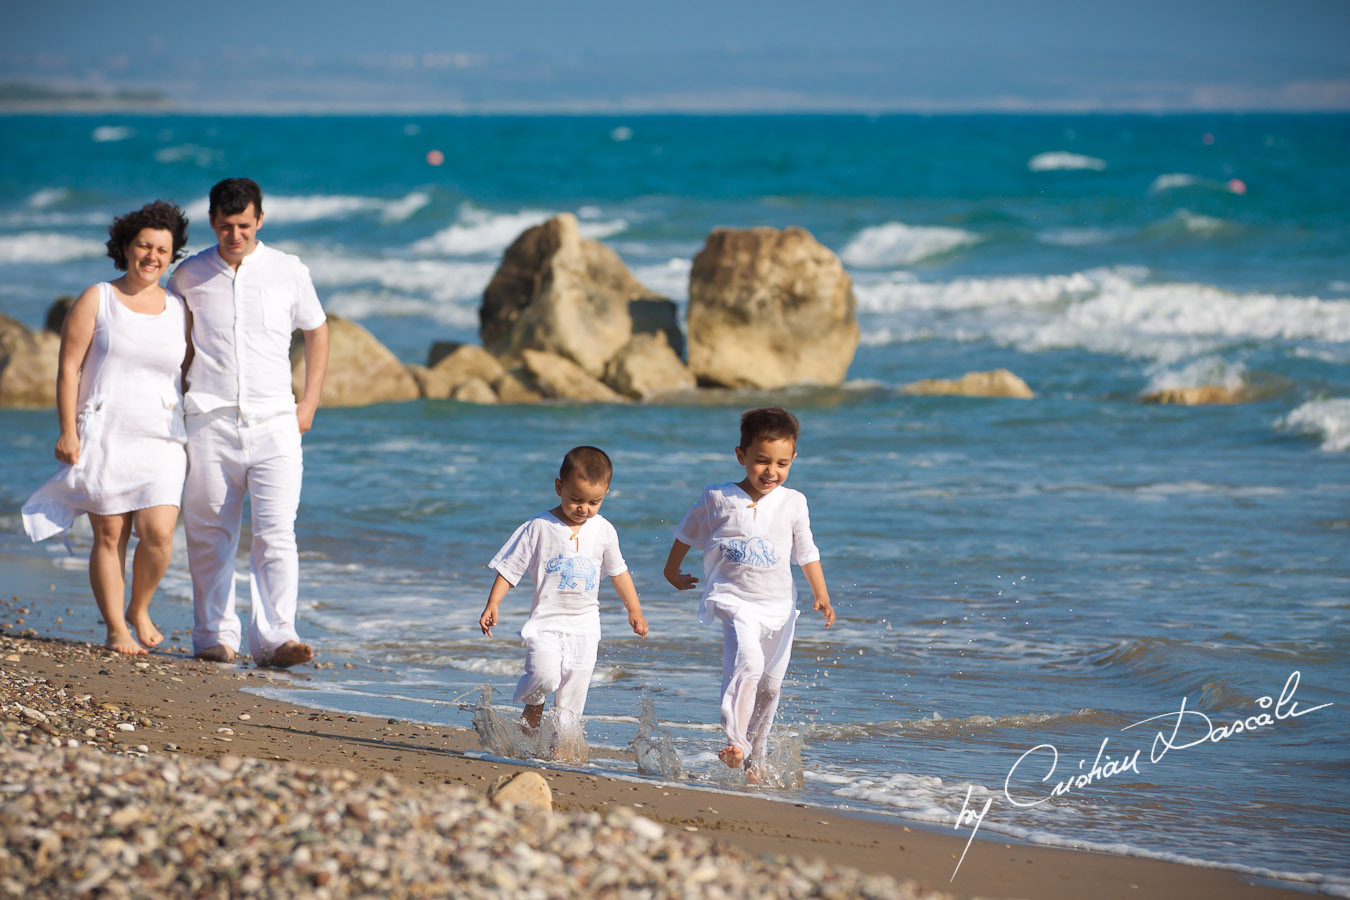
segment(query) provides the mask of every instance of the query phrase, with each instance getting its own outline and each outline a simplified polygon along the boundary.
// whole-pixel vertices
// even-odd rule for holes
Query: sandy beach
[[[11,627],[0,638],[0,756],[4,764],[0,826],[8,837],[0,861],[0,892],[9,897],[278,895],[300,888],[333,897],[447,895],[444,879],[474,872],[472,892],[457,879],[454,895],[612,896],[721,896],[736,884],[738,896],[953,896],[1067,898],[1293,897],[1303,892],[1214,869],[977,838],[952,881],[969,830],[948,834],[895,820],[858,816],[765,799],[546,769],[482,758],[475,732],[387,719],[318,712],[248,693],[272,679],[305,680],[313,668],[283,672],[197,662],[176,649],[140,657],[117,656],[89,644],[36,635],[22,626],[26,600],[13,595],[0,606]],[[534,768],[546,777],[555,799],[553,816],[496,811],[484,799],[488,785],[508,772]],[[382,846],[379,835],[408,830],[380,867],[352,850]],[[230,802],[213,809],[221,820],[203,825],[203,804],[224,791]],[[588,851],[565,845],[584,833]],[[579,870],[570,852],[595,864]],[[475,821],[472,828],[450,828],[449,821]]]

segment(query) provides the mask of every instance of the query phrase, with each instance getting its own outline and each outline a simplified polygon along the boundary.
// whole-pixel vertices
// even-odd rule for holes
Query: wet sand
[[[196,661],[172,650],[139,657],[115,656],[94,645],[16,632],[22,598],[0,600],[0,616],[15,626],[0,635],[2,754],[92,754],[109,766],[122,763],[107,756],[189,765],[239,759],[348,771],[358,784],[373,784],[391,774],[403,789],[430,799],[462,789],[479,796],[503,773],[537,770],[547,777],[558,813],[610,815],[625,807],[677,836],[689,835],[752,860],[767,854],[818,861],[810,872],[831,872],[840,866],[913,884],[883,888],[881,895],[913,896],[934,890],[958,896],[1048,898],[1264,898],[1308,896],[1294,887],[1259,883],[1231,871],[977,838],[952,881],[969,829],[944,831],[887,818],[849,814],[761,798],[604,777],[482,758],[475,732],[371,717],[318,712],[245,692],[277,678],[291,683],[313,677],[313,665],[279,673],[241,664],[219,665]],[[44,722],[22,712],[20,705],[41,712]]]

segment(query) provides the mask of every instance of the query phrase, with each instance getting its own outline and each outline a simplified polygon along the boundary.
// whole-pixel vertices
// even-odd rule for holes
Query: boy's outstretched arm
[[[501,601],[506,594],[513,586],[508,580],[498,573],[492,586],[489,597],[479,621],[482,632],[488,636],[492,636],[491,627],[498,623],[498,609]]]
[[[815,561],[802,566],[802,570],[806,577],[814,597],[813,610],[821,612],[825,620],[825,627],[829,628],[835,621],[835,613],[830,600],[821,565],[819,561]]]
[[[676,539],[673,543],[668,555],[663,574],[669,583],[679,590],[687,590],[696,586],[699,579],[680,571],[680,567],[691,546]]]
[[[628,612],[628,621],[634,633],[644,638],[648,633],[648,624],[642,611],[639,598],[629,572],[626,571],[611,578],[611,582]]]

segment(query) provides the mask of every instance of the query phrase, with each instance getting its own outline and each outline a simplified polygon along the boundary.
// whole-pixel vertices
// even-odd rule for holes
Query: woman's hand
[[[62,433],[58,439],[55,448],[55,456],[60,462],[73,465],[78,463],[81,446],[79,436],[75,434]]]

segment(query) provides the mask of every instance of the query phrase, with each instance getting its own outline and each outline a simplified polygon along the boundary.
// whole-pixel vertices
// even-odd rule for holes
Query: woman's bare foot
[[[742,764],[744,758],[744,754],[739,748],[734,745],[728,745],[722,749],[717,754],[719,759],[730,768],[739,768]]]
[[[206,661],[225,663],[233,662],[236,654],[232,649],[223,645],[215,645],[195,654],[195,658]]]
[[[307,644],[292,640],[284,643],[273,651],[269,656],[259,661],[259,665],[278,668],[286,668],[312,661],[314,657],[313,649]]]
[[[123,630],[115,633],[110,632],[104,644],[105,648],[111,651],[129,655],[145,655],[148,651],[133,638],[128,630]]]
[[[147,614],[142,618],[132,616],[128,622],[135,631],[141,645],[148,649],[153,649],[163,642],[164,637]]]

